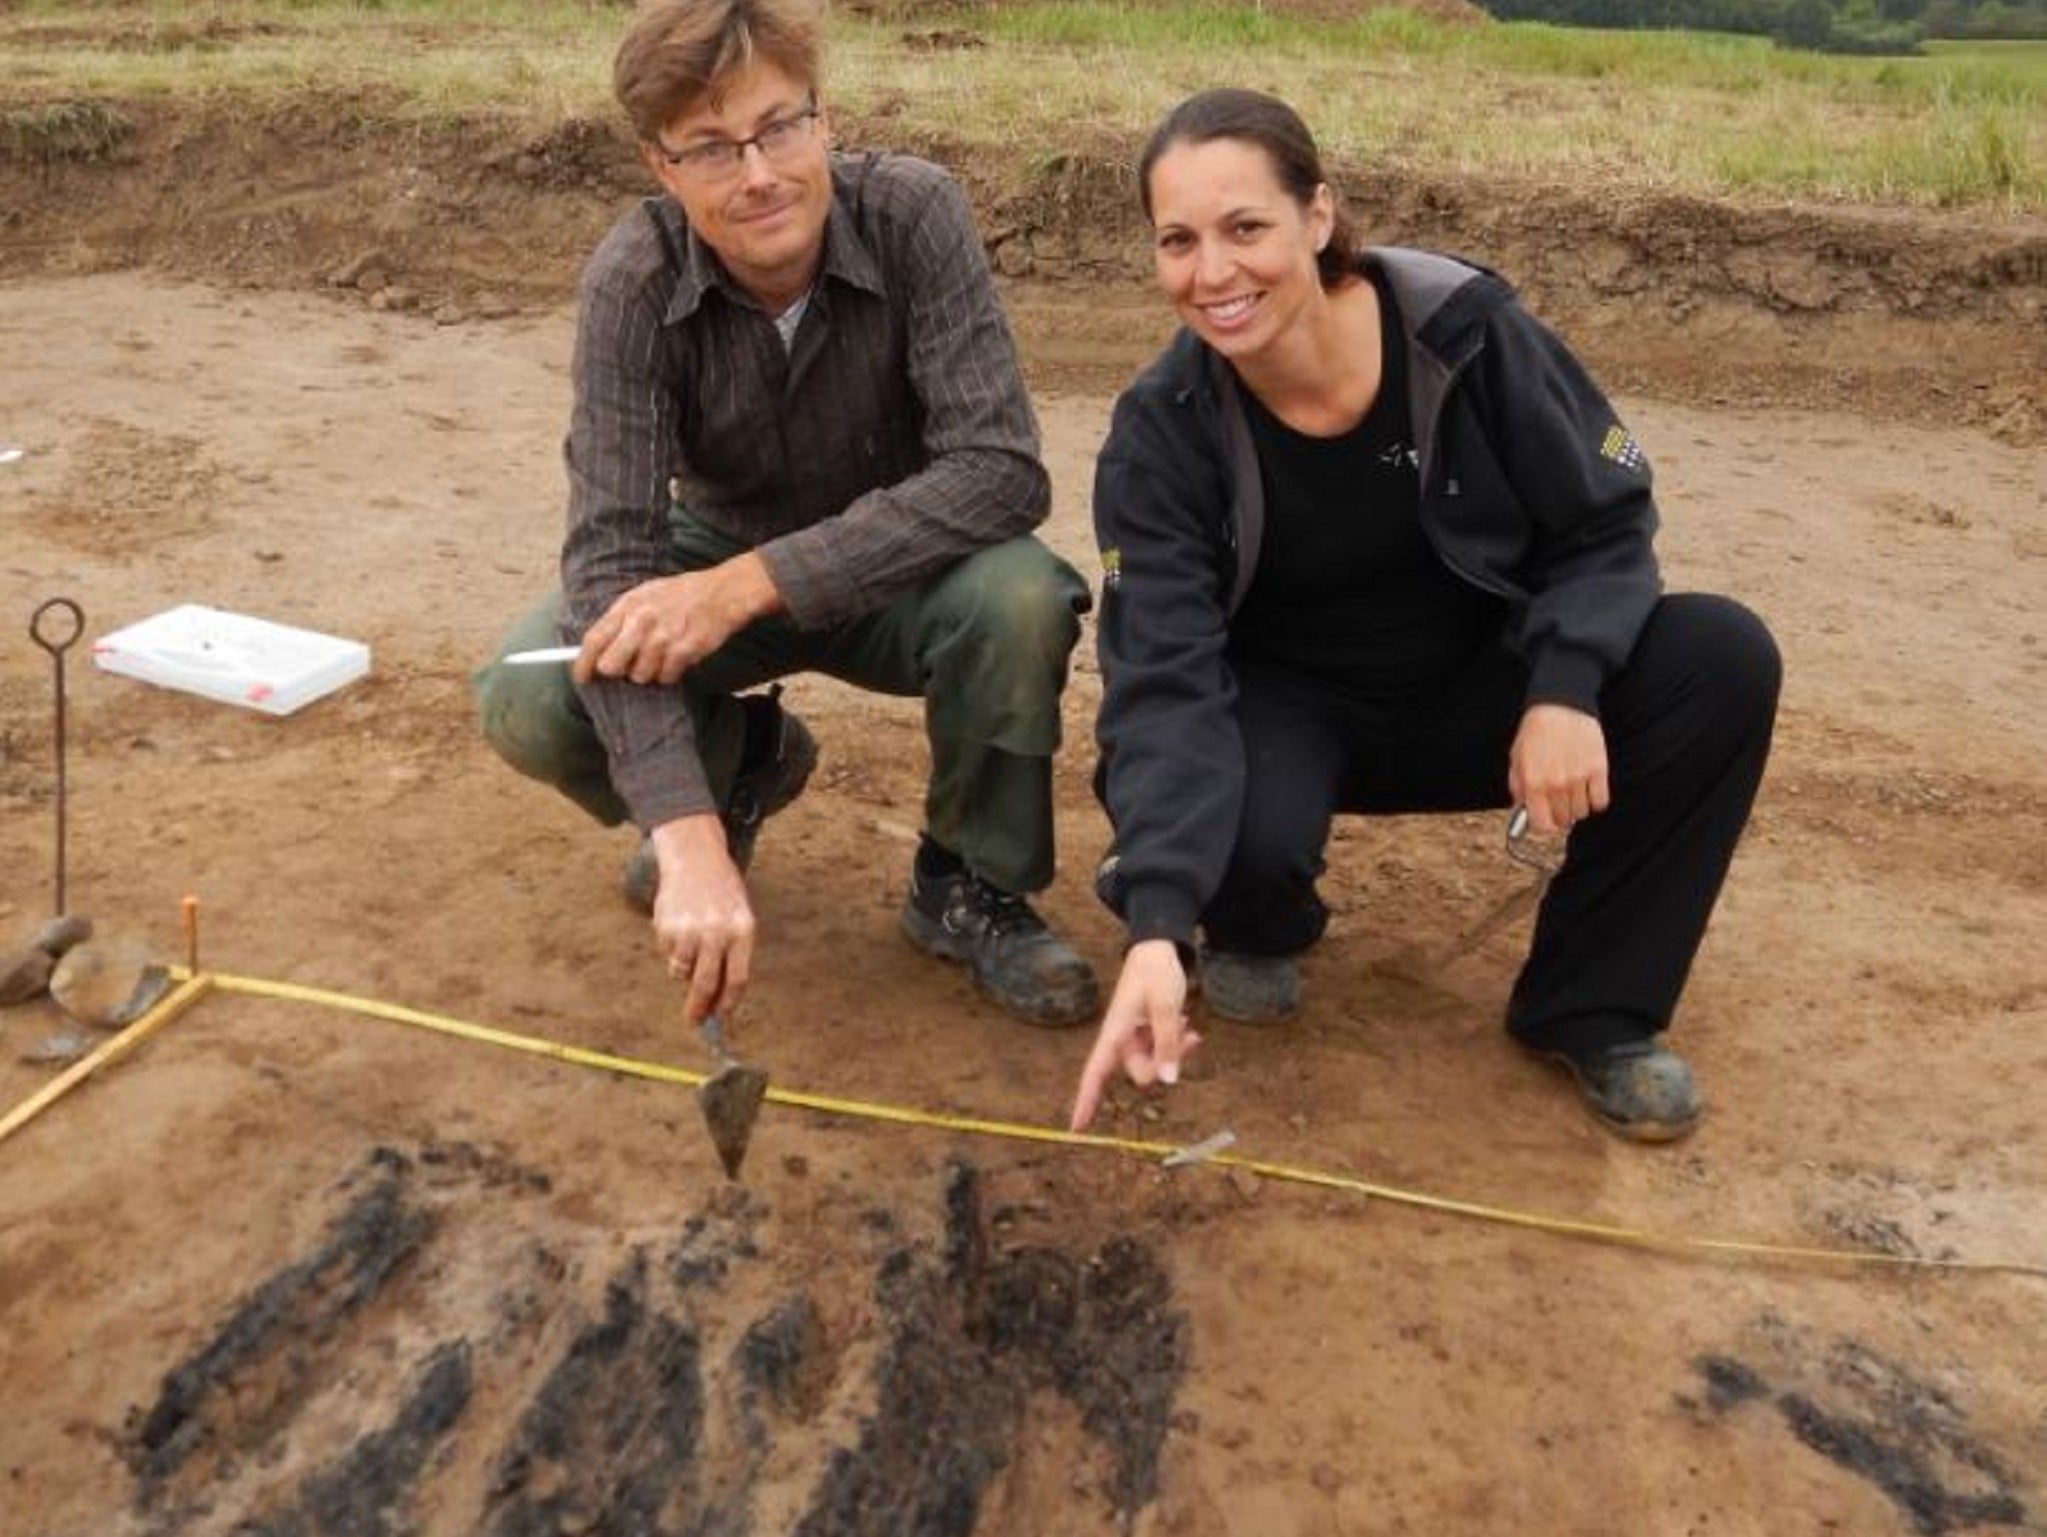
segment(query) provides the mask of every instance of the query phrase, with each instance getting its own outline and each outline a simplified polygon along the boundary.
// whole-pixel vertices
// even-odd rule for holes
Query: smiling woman
[[[1132,942],[1075,1101],[1073,1126],[1087,1126],[1118,1067],[1139,1083],[1175,1082],[1186,1050],[1190,965],[1212,1014],[1241,1022],[1283,1021],[1301,1008],[1300,956],[1321,937],[1330,914],[1316,891],[1333,817],[1512,808],[1539,833],[1570,837],[1506,1015],[1514,1039],[1569,1071],[1591,1113],[1622,1136],[1658,1142],[1689,1133],[1703,1108],[1687,1064],[1660,1044],[1755,794],[1771,739],[1779,666],[1772,639],[1746,608],[1712,596],[1661,598],[1647,457],[1576,359],[1488,271],[1424,251],[1357,248],[1306,127],[1286,103],[1254,91],[1217,89],[1182,102],[1151,136],[1138,168],[1159,283],[1186,328],[1120,401],[1097,471],[1094,512],[1109,581],[1100,622],[1102,793],[1117,843],[1098,884]]]
[[[1173,145],[1169,153],[1154,153],[1140,169],[1143,202],[1155,228],[1154,259],[1158,281],[1182,321],[1222,356],[1251,360],[1277,337],[1309,335],[1300,322],[1328,285],[1338,285],[1357,260],[1349,224],[1342,223],[1328,185],[1311,179],[1296,193],[1275,179],[1275,163],[1260,146],[1231,138]],[[1328,399],[1322,389],[1294,403],[1296,410],[1320,417],[1325,399],[1336,411],[1332,426],[1362,410],[1377,378],[1363,373],[1354,381],[1359,399]]]

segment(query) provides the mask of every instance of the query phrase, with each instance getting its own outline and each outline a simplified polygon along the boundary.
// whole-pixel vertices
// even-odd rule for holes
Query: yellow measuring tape
[[[210,990],[214,980],[208,975],[185,973],[180,986],[146,1011],[143,1015],[0,1118],[0,1142],[5,1139],[100,1070],[126,1056]]]
[[[172,970],[182,985],[126,1030],[0,1120],[0,1141],[100,1068],[120,1058],[209,991],[305,1003],[421,1028],[473,1042],[652,1081],[700,1087],[707,1073],[597,1051],[320,988],[179,967]],[[1219,1152],[1201,1160],[1219,1167],[1242,1169],[1264,1178],[1354,1193],[1387,1202],[1503,1225],[1642,1248],[1790,1261],[1803,1261],[1923,1271],[2022,1275],[2047,1281],[2047,1265],[1895,1255],[1879,1251],[1810,1246],[1667,1233],[1444,1197],[1316,1168]],[[1109,1150],[1157,1162],[1182,1150],[1177,1145],[972,1117],[771,1087],[765,1097],[771,1103],[847,1117],[1023,1141]]]

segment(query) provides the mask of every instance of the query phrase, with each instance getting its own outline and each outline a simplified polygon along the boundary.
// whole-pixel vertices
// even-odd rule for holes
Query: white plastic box
[[[93,643],[93,662],[102,670],[278,716],[286,715],[368,673],[371,653],[363,643],[195,604],[182,605],[109,634]]]

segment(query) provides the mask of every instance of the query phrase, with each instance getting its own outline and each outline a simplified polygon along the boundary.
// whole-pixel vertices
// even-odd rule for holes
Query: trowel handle
[[[733,1065],[734,1061],[725,1043],[724,1030],[721,1018],[716,1012],[705,1016],[700,1027],[702,1037],[713,1053],[721,1067]]]

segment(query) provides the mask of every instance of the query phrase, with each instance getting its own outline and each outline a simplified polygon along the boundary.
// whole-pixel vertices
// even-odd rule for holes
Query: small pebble
[[[66,914],[52,919],[39,930],[34,943],[53,958],[59,957],[91,938],[93,931],[92,921],[82,916]]]
[[[67,1028],[49,1036],[20,1054],[20,1061],[29,1065],[66,1065],[82,1058],[91,1047],[92,1041],[83,1032],[73,1028]]]
[[[328,274],[327,283],[336,286],[355,286],[362,276],[373,268],[381,269],[389,265],[389,259],[381,249],[371,248],[360,252],[348,261]]]
[[[12,1006],[38,997],[47,990],[50,976],[56,962],[52,954],[37,946],[29,946],[0,957],[0,1006]]]

